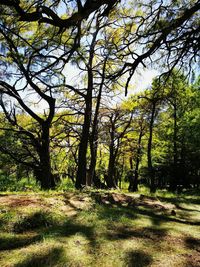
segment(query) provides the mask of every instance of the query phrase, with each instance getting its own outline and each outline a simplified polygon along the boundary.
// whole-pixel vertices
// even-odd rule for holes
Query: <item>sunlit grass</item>
[[[159,212],[152,207],[142,206],[122,206],[116,203],[105,204],[97,203],[94,197],[95,192],[93,190],[92,194],[83,192],[79,194],[72,192],[63,194],[50,192],[50,194],[40,192],[40,194],[30,195],[25,198],[19,195],[16,198],[11,196],[1,196],[1,198],[7,198],[7,201],[0,203],[0,266],[4,267],[9,266],[43,266],[70,266],[74,267],[81,266],[103,266],[107,267],[140,266],[184,266],[198,266],[200,242],[199,228],[200,222],[200,211],[198,202],[199,196],[182,196],[177,198],[170,194],[165,197],[160,192],[158,197],[162,203],[175,204],[179,205],[181,209],[176,209],[176,215],[171,215],[170,212],[165,213]],[[30,199],[27,205],[22,205],[23,201]],[[20,202],[13,202],[17,199]],[[101,191],[101,194],[106,191]]]

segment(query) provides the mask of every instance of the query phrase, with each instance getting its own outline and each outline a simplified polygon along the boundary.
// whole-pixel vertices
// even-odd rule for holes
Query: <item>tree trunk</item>
[[[75,186],[77,190],[82,188],[82,186],[86,185],[86,181],[87,163],[87,150],[88,146],[89,132],[91,120],[92,99],[92,90],[91,87],[88,91],[86,103],[86,107],[84,117],[84,122],[82,131],[81,138],[79,146],[78,161],[78,168],[77,173]]]
[[[85,97],[85,105],[86,105],[84,117],[84,122],[79,146],[78,161],[78,167],[75,185],[76,189],[81,189],[85,184],[86,186],[87,162],[87,154],[88,144],[90,129],[91,122],[92,108],[92,104],[93,82],[93,61],[95,53],[95,48],[96,40],[99,30],[99,24],[97,19],[96,26],[96,30],[93,36],[91,43],[89,55],[89,60],[87,66],[86,64],[87,69],[88,81],[87,89],[87,93]]]
[[[97,142],[98,138],[96,137],[95,139],[91,140],[90,148],[91,154],[90,165],[88,174],[87,185],[90,186],[94,183],[95,170],[96,166],[97,156]]]
[[[51,189],[55,188],[55,183],[53,175],[51,169],[51,164],[49,146],[49,125],[47,124],[43,124],[42,127],[42,131],[41,142],[39,152],[40,162],[39,171],[37,172],[40,177],[39,179],[41,184],[41,188],[45,190]]]
[[[150,177],[150,190],[152,193],[156,191],[155,177],[155,173],[152,162],[152,153],[151,155],[152,149],[152,141],[153,133],[154,119],[155,115],[156,103],[154,102],[152,102],[152,108],[150,122],[149,127],[149,131],[148,148],[147,155],[148,165],[148,169]]]
[[[188,188],[190,187],[190,183],[189,179],[187,179],[186,163],[186,152],[187,154],[184,141],[184,137],[182,141],[181,152],[180,166],[181,176],[181,181],[183,185],[184,188]]]
[[[98,140],[98,118],[99,110],[101,95],[101,89],[98,96],[97,103],[94,118],[93,124],[92,127],[92,132],[90,138],[90,150],[91,154],[90,165],[88,175],[87,185],[90,186],[93,184],[95,176],[95,171],[97,158]]]
[[[91,158],[89,171],[88,176],[88,185],[91,186],[95,179],[95,171],[97,158],[98,140],[98,122],[99,110],[101,101],[102,91],[104,83],[105,77],[106,64],[107,62],[108,56],[107,56],[104,61],[102,73],[102,78],[101,83],[99,88],[99,92],[97,97],[97,101],[95,111],[93,123],[92,127],[92,131],[90,140],[90,144]]]
[[[130,169],[133,170],[133,157],[132,156],[130,157],[129,158]]]
[[[138,191],[138,181],[139,171],[139,167],[141,155],[141,144],[143,133],[143,128],[141,127],[139,136],[137,145],[136,162],[134,173],[134,175],[133,179],[130,180],[129,190],[130,192],[134,192]]]
[[[171,191],[175,191],[177,188],[178,172],[177,174],[178,168],[177,169],[178,159],[177,140],[177,111],[176,98],[175,101],[173,105],[174,111],[173,117],[174,121],[174,125],[173,130],[174,130],[173,137],[173,172],[170,185],[170,189]]]
[[[114,146],[114,142],[111,141],[111,143],[109,149],[109,157],[108,174],[107,181],[106,181],[108,188],[117,188],[117,187],[116,183],[114,179],[115,165],[115,159]]]

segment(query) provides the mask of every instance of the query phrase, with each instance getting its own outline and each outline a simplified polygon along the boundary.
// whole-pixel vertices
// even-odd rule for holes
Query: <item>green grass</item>
[[[187,194],[178,196],[160,192],[156,195],[147,197],[150,205],[143,204],[137,205],[125,205],[121,203],[109,201],[103,204],[97,201],[96,195],[106,196],[106,191],[94,192],[70,192],[62,194],[54,192],[33,194],[0,195],[0,267],[23,266],[36,266],[40,267],[51,266],[69,266],[73,267],[92,266],[116,267],[133,266],[137,267],[154,266],[200,267],[200,258],[199,254],[200,248],[200,196]],[[169,210],[161,211],[154,205],[154,201],[159,201],[164,205],[168,205]],[[176,215],[171,215],[171,207],[175,207]],[[134,196],[138,195],[128,194]]]

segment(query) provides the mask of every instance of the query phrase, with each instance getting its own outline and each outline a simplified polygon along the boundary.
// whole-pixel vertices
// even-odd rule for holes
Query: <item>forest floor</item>
[[[147,266],[164,267],[178,266],[183,267],[200,267],[200,197],[195,195],[163,196],[155,197],[136,194],[124,194],[117,192],[94,192],[33,193],[0,194],[0,267],[6,267],[15,266],[20,267],[25,266],[29,267],[36,266],[40,267],[59,266],[81,267],[85,266],[100,267],[121,267],[126,266],[143,267]]]

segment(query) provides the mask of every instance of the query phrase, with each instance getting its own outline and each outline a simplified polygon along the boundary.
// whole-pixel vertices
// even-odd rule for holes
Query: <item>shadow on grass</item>
[[[136,219],[137,217],[137,215],[134,210],[126,207],[122,207],[118,205],[118,207],[116,204],[116,207],[110,206],[103,204],[99,206],[98,210],[99,210],[98,214],[98,218],[101,219],[105,219],[110,221],[114,221],[116,222],[121,220],[123,218],[121,217],[132,219]]]
[[[139,238],[151,240],[153,241],[158,240],[160,241],[164,239],[167,234],[167,231],[164,229],[156,229],[148,227],[147,227],[140,229],[130,229],[122,227],[118,227],[118,228],[111,231],[106,234],[106,238],[109,240],[129,239],[133,238]]]
[[[0,251],[5,250],[10,250],[25,247],[32,244],[36,242],[38,242],[42,240],[42,237],[40,235],[36,235],[34,236],[14,236],[0,237]]]
[[[73,219],[69,219],[61,225],[54,226],[47,229],[40,234],[43,234],[44,236],[63,237],[69,237],[78,234],[83,235],[90,243],[91,247],[95,247],[96,245],[96,240],[93,226],[90,226],[84,225],[80,223],[78,224],[71,220]]]
[[[165,222],[171,222],[178,223],[186,225],[196,225],[196,226],[200,225],[200,221],[191,221],[179,219],[174,217],[175,218],[165,215],[161,214],[157,214],[154,212],[150,210],[146,209],[141,209],[137,207],[134,207],[134,209],[137,213],[142,215],[149,216],[151,219],[154,225],[159,225]]]
[[[115,221],[119,221],[123,218],[121,217],[126,217],[130,219],[134,219],[139,218],[140,215],[148,216],[151,220],[154,226],[161,226],[161,224],[167,222],[178,223],[186,225],[196,225],[196,226],[200,225],[200,221],[192,221],[188,220],[188,213],[185,214],[185,217],[187,220],[183,218],[179,218],[158,212],[155,211],[150,208],[135,206],[124,207],[120,204],[115,203],[115,207],[113,207],[113,205],[101,203],[98,214],[99,219],[106,219]]]
[[[63,248],[53,248],[48,251],[42,254],[36,255],[37,254],[30,255],[23,261],[15,265],[15,267],[46,267],[53,266],[61,262],[63,262],[66,264],[62,266],[67,266],[67,261]]]
[[[179,212],[178,217],[175,212],[175,214],[171,214],[172,210],[164,208],[165,209],[159,209],[155,208],[159,205],[153,203],[152,202],[150,206],[145,203],[140,203],[135,202],[134,198],[127,196],[121,201],[115,201],[115,200],[112,194],[105,194],[102,196],[99,194],[95,194],[91,195],[96,202],[96,203],[103,207],[99,213],[99,219],[111,219],[119,221],[122,216],[130,218],[135,219],[141,215],[148,216],[152,221],[153,225],[160,226],[164,222],[172,222],[189,225],[196,225],[196,226],[200,225],[200,221],[196,221],[190,220],[189,214],[185,210],[185,215],[183,212],[181,217]],[[175,205],[179,205],[179,200],[175,198],[168,198],[158,197],[164,202],[168,202],[175,203]],[[194,203],[192,202],[199,203],[200,199],[185,199],[185,201],[189,203]],[[142,195],[142,199],[147,198],[153,200],[159,199],[155,197],[147,197]],[[124,206],[124,201],[127,201],[126,206]],[[181,198],[180,203],[183,203],[183,199]]]
[[[40,211],[33,213],[24,217],[19,219],[13,226],[13,231],[16,233],[22,233],[26,231],[38,229],[44,227],[49,227],[55,224],[57,224],[56,223],[53,218],[51,213]]]
[[[176,209],[178,209],[182,211],[189,212],[200,212],[200,210],[192,209],[188,208],[190,209],[180,206],[180,204],[176,204],[175,207],[176,205]]]
[[[191,237],[186,237],[184,241],[185,241],[185,244],[187,248],[196,250],[200,251],[200,239],[195,238]]]
[[[157,197],[158,199],[162,201],[167,202],[174,203],[172,204],[178,205],[182,203],[187,204],[195,204],[199,205],[200,203],[200,198],[198,195],[195,199],[195,197],[181,196],[180,197],[178,196],[176,197]]]
[[[150,266],[150,265],[153,261],[152,257],[146,253],[142,252],[144,251],[137,250],[135,251],[128,251],[125,256],[125,266],[128,267],[143,267]]]

